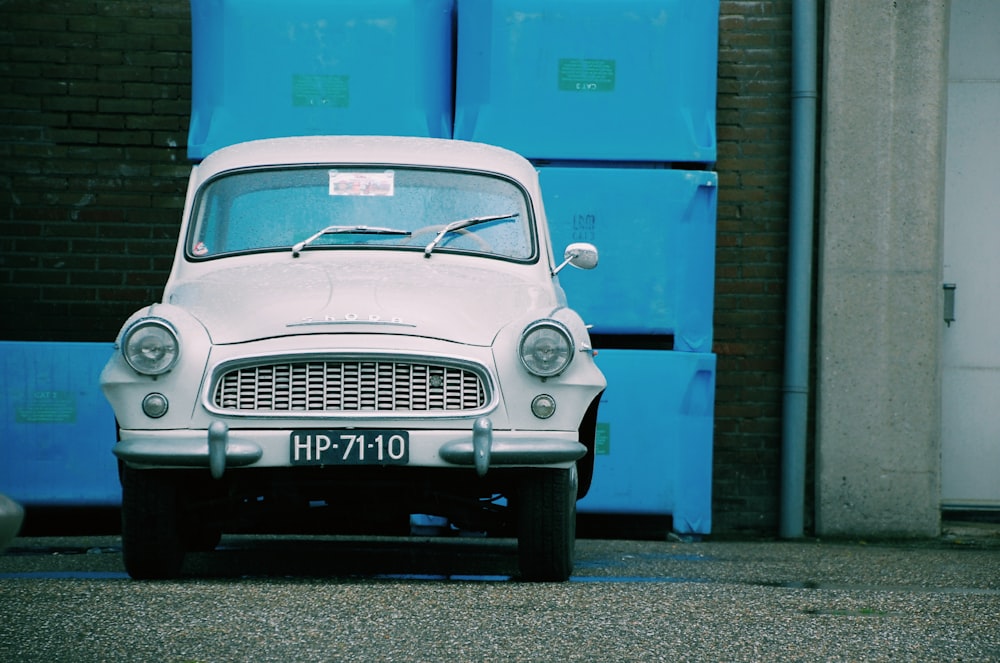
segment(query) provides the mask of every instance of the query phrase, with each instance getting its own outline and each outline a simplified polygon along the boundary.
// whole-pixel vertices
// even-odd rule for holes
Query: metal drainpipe
[[[809,390],[810,340],[814,210],[817,89],[817,43],[818,37],[817,0],[792,0],[792,66],[789,234],[783,400],[780,535],[783,539],[803,537],[804,521],[806,448]]]

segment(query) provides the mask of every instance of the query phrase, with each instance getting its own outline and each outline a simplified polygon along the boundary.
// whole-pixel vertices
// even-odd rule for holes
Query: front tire
[[[576,499],[578,487],[576,465],[569,469],[544,469],[527,471],[521,481],[517,502],[518,544],[519,567],[522,579],[530,581],[542,581],[561,582],[569,578],[574,567],[576,528]]]
[[[185,553],[185,542],[181,534],[178,488],[168,474],[152,470],[140,471],[125,466],[122,471],[123,494],[122,505],[122,539],[124,565],[129,576],[135,579],[167,579],[177,577],[180,573]]]

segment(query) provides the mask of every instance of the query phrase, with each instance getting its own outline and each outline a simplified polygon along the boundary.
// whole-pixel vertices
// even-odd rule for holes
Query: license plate
[[[398,430],[296,430],[290,434],[290,462],[294,465],[400,465],[408,463],[409,443],[408,431]]]

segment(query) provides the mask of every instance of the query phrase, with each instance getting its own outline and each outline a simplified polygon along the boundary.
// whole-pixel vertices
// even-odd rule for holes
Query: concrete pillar
[[[939,337],[941,326],[941,255],[947,67],[948,0],[826,0],[819,227],[816,448],[816,528],[819,535],[884,536],[935,536],[940,530],[940,394]]]

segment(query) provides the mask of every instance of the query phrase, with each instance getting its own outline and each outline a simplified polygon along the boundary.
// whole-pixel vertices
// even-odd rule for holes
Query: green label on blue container
[[[595,437],[595,455],[610,455],[610,423],[602,423],[598,422],[596,426]]]
[[[614,90],[616,61],[603,59],[587,59],[563,58],[558,60],[558,83],[560,91],[591,92],[610,92]]]
[[[77,415],[76,398],[74,393],[69,391],[35,391],[26,400],[15,404],[15,423],[40,424],[63,423],[72,423],[76,421]]]
[[[350,102],[349,91],[349,75],[292,75],[292,104],[296,107],[348,108]]]

